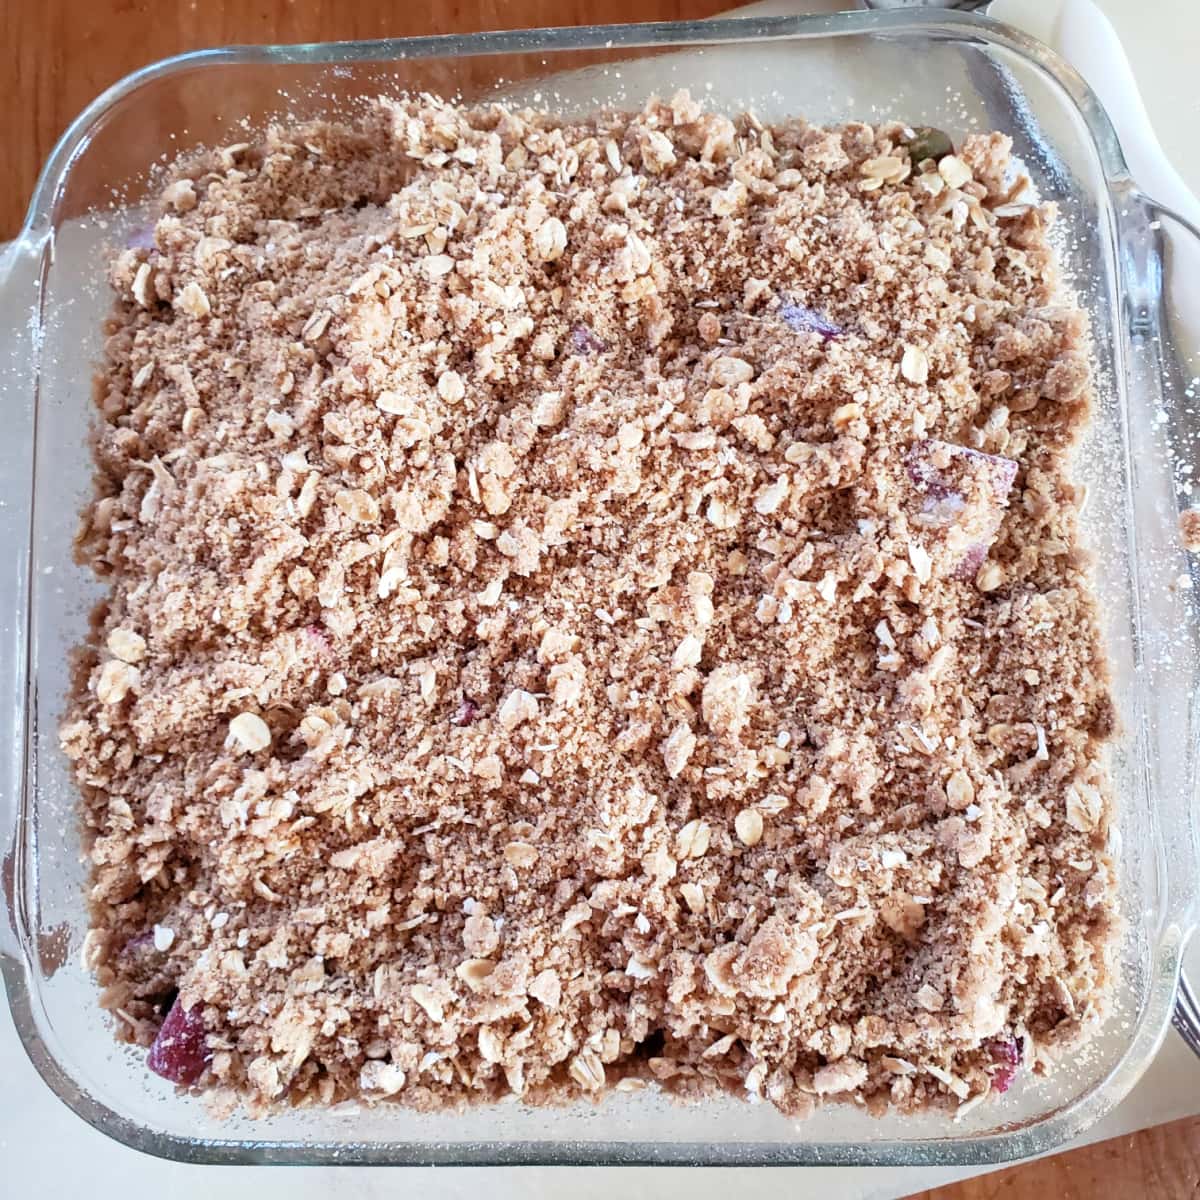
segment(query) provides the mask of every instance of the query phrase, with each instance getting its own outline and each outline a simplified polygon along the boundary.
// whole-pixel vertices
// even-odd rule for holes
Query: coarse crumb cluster
[[[656,1085],[684,1098],[733,1091],[802,1116],[825,1096],[909,1108],[974,1104],[1083,1039],[1105,1011],[1116,925],[1104,751],[1114,720],[1067,463],[1090,404],[1085,319],[1061,288],[1045,229],[1052,212],[1028,199],[1003,135],[974,135],[919,162],[912,129],[731,120],[680,97],[577,121],[497,105],[469,110],[428,97],[378,102],[356,122],[287,128],[177,164],[149,244],[123,250],[110,273],[117,296],[98,385],[97,493],[84,518],[79,552],[110,585],[60,733],[81,788],[92,870],[87,956],[126,1038],[151,1047],[150,1068],[229,1107],[382,1098],[426,1110],[514,1093],[536,1104]]]

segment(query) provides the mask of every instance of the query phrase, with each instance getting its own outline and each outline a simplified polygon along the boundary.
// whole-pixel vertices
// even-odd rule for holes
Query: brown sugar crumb
[[[1182,543],[1186,551],[1193,553],[1200,553],[1200,509],[1194,508],[1189,508],[1180,515],[1179,524]]]
[[[88,958],[125,1038],[149,1046],[152,1070],[251,1109],[363,1097],[431,1109],[514,1094],[539,1104],[653,1085],[688,1099],[731,1090],[801,1116],[825,1099],[912,1108],[973,1102],[1084,1039],[1105,1014],[1116,928],[1104,754],[1113,712],[1066,469],[1090,401],[1084,317],[1060,288],[1041,206],[1019,203],[1003,135],[970,135],[955,153],[918,161],[900,124],[824,129],[708,114],[686,97],[576,122],[497,106],[468,110],[428,98],[379,102],[359,122],[288,128],[177,163],[149,249],[125,249],[111,268],[116,300],[97,389],[96,498],[85,513],[79,552],[110,585],[60,733],[81,789],[92,869]]]

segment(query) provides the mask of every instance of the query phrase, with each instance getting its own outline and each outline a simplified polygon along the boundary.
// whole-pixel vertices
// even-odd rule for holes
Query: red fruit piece
[[[450,720],[452,725],[459,726],[469,726],[476,720],[480,710],[478,705],[469,697],[464,698]]]
[[[983,499],[997,505],[1005,504],[1019,467],[1015,460],[934,439],[922,439],[911,446],[906,459],[907,474],[923,494],[935,502],[957,496],[961,500],[970,492],[981,491],[987,493]]]
[[[1022,1052],[1018,1039],[1012,1038],[994,1039],[987,1043],[986,1047],[993,1061],[1013,1066],[1019,1066],[1022,1061]]]
[[[134,228],[128,232],[125,243],[128,248],[135,249],[153,250],[156,246],[155,239],[155,225],[141,225]]]
[[[304,626],[304,633],[315,643],[318,650],[327,652],[333,647],[328,633],[323,626],[314,623]]]
[[[993,1074],[991,1080],[991,1090],[999,1094],[1007,1092],[1016,1077],[1018,1068],[1014,1066],[1000,1066]]]
[[[588,325],[580,323],[572,328],[570,336],[570,344],[573,353],[587,357],[594,353],[598,353],[607,349],[607,345]]]
[[[211,1060],[212,1054],[206,1043],[206,1033],[199,1008],[185,1009],[178,998],[168,1013],[148,1053],[147,1064],[151,1071],[178,1085],[190,1085],[198,1079]]]
[[[800,304],[789,302],[782,305],[778,310],[779,317],[795,332],[816,332],[826,341],[836,339],[843,334],[844,330],[817,311]]]
[[[984,1045],[993,1061],[999,1065],[992,1074],[991,1085],[992,1090],[1000,1094],[1005,1093],[1012,1084],[1022,1063],[1022,1050],[1020,1038],[1004,1038],[990,1041]]]
[[[989,545],[982,542],[977,542],[968,547],[954,573],[956,578],[965,580],[974,578],[987,556]]]
[[[905,473],[914,486],[910,520],[914,526],[927,532],[926,549],[942,573],[969,580],[978,571],[998,533],[1018,468],[1017,461],[934,439],[922,439],[911,447],[905,460]]]
[[[120,951],[120,955],[134,955],[153,947],[154,937],[152,930],[145,930],[128,939]]]

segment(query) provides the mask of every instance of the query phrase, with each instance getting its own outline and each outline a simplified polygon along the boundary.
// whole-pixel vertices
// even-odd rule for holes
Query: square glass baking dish
[[[1044,1153],[1098,1120],[1129,1090],[1158,1048],[1172,1015],[1180,957],[1197,910],[1197,588],[1200,581],[1178,543],[1177,516],[1190,491],[1196,363],[1182,348],[1197,343],[1172,312],[1172,279],[1200,276],[1200,240],[1132,184],[1109,121],[1079,75],[1034,41],[983,16],[903,12],[554,30],[342,44],[236,48],[198,53],[156,64],[115,85],[74,123],[46,165],[20,237],[0,258],[0,317],[7,334],[0,358],[0,721],[0,837],[3,850],[0,962],[19,1034],[48,1085],[87,1122],[137,1149],[190,1162],[376,1164],[985,1163]],[[852,1105],[828,1107],[798,1126],[769,1107],[730,1100],[683,1108],[647,1092],[556,1111],[509,1105],[425,1116],[394,1108],[287,1111],[258,1121],[219,1121],[144,1068],[139,1053],[116,1046],[79,957],[86,917],[72,787],[56,742],[70,647],[82,637],[97,584],[70,556],[76,514],[91,485],[87,445],[91,376],[110,299],[104,280],[106,254],[142,220],[148,168],[194,143],[232,143],[274,115],[336,114],[375,94],[420,89],[476,100],[507,94],[575,112],[606,103],[631,107],[684,85],[726,112],[750,107],[765,120],[801,115],[818,122],[895,118],[961,133],[980,127],[1007,131],[1042,197],[1059,203],[1063,264],[1093,322],[1097,379],[1096,419],[1079,452],[1077,472],[1091,488],[1084,521],[1092,544],[1122,726],[1113,765],[1118,795],[1123,937],[1117,1010],[1087,1051],[1045,1080],[1028,1079],[954,1123],[945,1115],[872,1117]]]

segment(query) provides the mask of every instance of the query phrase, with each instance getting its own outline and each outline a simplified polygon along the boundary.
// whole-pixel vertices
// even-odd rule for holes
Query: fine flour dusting
[[[385,1097],[426,1110],[515,1094],[537,1104],[657,1085],[675,1096],[758,1095],[797,1117],[827,1098],[906,1108],[971,1106],[1081,1044],[1107,1012],[1116,930],[1105,750],[1115,722],[1067,463],[1091,402],[1084,317],[1061,288],[1045,231],[1053,211],[1030,200],[1000,134],[948,138],[894,124],[827,129],[711,114],[685,96],[575,122],[497,106],[468,110],[428,97],[375,103],[354,122],[287,128],[176,163],[150,240],[121,251],[110,270],[116,298],[97,387],[96,494],[83,519],[78,552],[110,586],[78,665],[61,739],[80,786],[92,870],[87,958],[124,1038],[149,1047],[148,1068],[208,1093],[219,1109]]]

